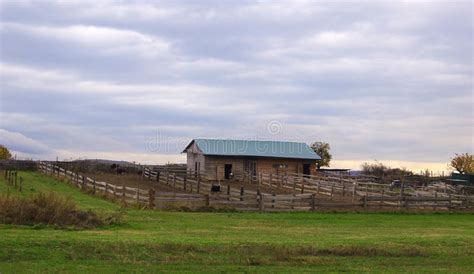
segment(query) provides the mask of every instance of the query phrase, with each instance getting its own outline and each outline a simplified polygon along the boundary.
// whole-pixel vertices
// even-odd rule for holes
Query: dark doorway
[[[310,175],[310,164],[303,164],[303,174],[306,175]]]
[[[225,174],[224,174],[225,179],[232,179],[232,164],[225,164],[224,169]]]

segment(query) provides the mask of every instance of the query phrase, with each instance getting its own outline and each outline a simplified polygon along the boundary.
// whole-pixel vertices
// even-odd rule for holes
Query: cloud
[[[89,47],[105,55],[110,55],[131,54],[145,58],[153,58],[165,56],[169,53],[171,47],[170,42],[162,38],[130,30],[86,25],[75,25],[63,27],[39,26],[33,26],[24,24],[12,23],[2,23],[1,28],[2,32],[11,33],[19,32],[48,39],[53,39],[68,43],[78,43],[85,47]]]
[[[18,132],[13,132],[0,128],[0,142],[12,151],[13,153],[18,152],[25,154],[34,155],[38,155],[47,154],[51,152],[50,148],[44,144],[28,137]]]
[[[141,154],[150,161],[179,157],[181,143],[194,137],[211,137],[257,139],[283,139],[311,142],[322,138],[332,144],[335,160],[344,163],[369,159],[442,164],[455,152],[472,151],[472,32],[472,3],[375,2],[316,4],[311,1],[293,1],[284,5],[273,2],[218,3],[186,2],[45,1],[40,4],[33,1],[11,1],[2,3],[0,29],[1,41],[0,84],[2,128],[10,132],[18,132],[49,147],[53,153],[37,154],[46,157],[83,155],[139,158]],[[283,125],[283,132],[276,136],[267,133],[267,124],[275,119]],[[157,142],[157,147],[168,147],[165,151],[149,151],[147,143],[157,135],[163,136]]]

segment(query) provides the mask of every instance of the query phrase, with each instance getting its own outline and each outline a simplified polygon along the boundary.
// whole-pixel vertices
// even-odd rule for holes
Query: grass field
[[[54,191],[68,196],[76,201],[80,208],[107,213],[124,210],[123,224],[91,230],[56,229],[47,227],[35,227],[0,225],[0,273],[65,272],[127,273],[134,272],[282,272],[288,273],[321,271],[326,272],[457,272],[471,273],[474,269],[474,214],[458,214],[334,213],[217,213],[167,212],[126,209],[108,201],[82,193],[78,189],[35,172],[21,172],[25,179],[24,190],[21,194],[12,188],[7,187],[2,175],[0,182],[0,193],[8,192],[12,195],[29,195],[41,191]]]

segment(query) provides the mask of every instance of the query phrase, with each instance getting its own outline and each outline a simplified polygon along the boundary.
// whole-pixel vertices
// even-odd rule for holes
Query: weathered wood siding
[[[206,156],[206,162],[205,169],[206,175],[210,178],[214,180],[223,180],[225,175],[224,170],[225,164],[232,164],[232,171],[235,177],[243,174],[244,170],[244,157],[237,157],[215,156]],[[217,178],[216,176],[217,173]]]
[[[310,174],[314,175],[316,168],[316,162],[311,160],[297,159],[273,158],[262,158],[242,157],[220,156],[205,156],[205,170],[203,171],[207,178],[214,180],[223,180],[225,173],[225,164],[231,164],[234,176],[240,177],[246,170],[245,164],[250,161],[255,161],[257,165],[257,173],[261,172],[270,174],[301,173],[303,172],[303,164],[310,164]],[[286,165],[286,168],[275,167],[275,165]]]
[[[278,174],[293,173],[303,173],[303,164],[310,164],[310,174],[314,174],[316,167],[316,163],[315,161],[300,159],[295,159],[273,158],[259,158],[257,161],[257,172],[268,173]],[[287,165],[287,168],[275,168],[274,165]]]
[[[201,150],[199,149],[195,143],[193,143],[193,144],[187,151],[187,168],[188,172],[196,172],[195,167],[196,167],[195,163],[198,162],[200,167],[197,173],[202,174],[206,173],[205,172],[205,162],[206,158],[203,154]]]

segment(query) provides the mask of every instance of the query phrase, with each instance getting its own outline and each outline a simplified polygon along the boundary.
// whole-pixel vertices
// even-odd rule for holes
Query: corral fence
[[[324,179],[298,174],[290,176],[280,177],[270,174],[261,174],[254,180],[258,186],[266,186],[277,189],[291,189],[293,194],[283,194],[265,193],[260,191],[246,190],[243,186],[239,187],[228,185],[216,193],[212,192],[214,183],[194,174],[179,176],[174,173],[153,171],[152,169],[144,168],[143,177],[156,183],[170,186],[177,190],[188,193],[196,193],[206,200],[206,205],[226,205],[241,210],[258,210],[262,211],[283,210],[314,210],[328,208],[384,208],[407,209],[411,208],[420,209],[471,210],[474,204],[474,197],[468,195],[454,194],[447,192],[429,192],[430,196],[415,195],[402,187],[399,191],[387,191],[381,188],[380,184],[346,181],[346,179],[326,177]],[[333,198],[337,195],[348,198],[338,201],[318,198],[321,194]],[[188,194],[175,194],[182,197]],[[192,198],[198,199],[197,196]]]
[[[332,197],[336,196],[341,197],[358,197],[371,196],[404,197],[408,196],[413,197],[436,197],[463,196],[461,197],[471,196],[474,191],[474,187],[466,186],[455,186],[444,183],[437,183],[426,186],[415,186],[402,183],[399,187],[391,187],[387,184],[374,183],[369,177],[339,176],[323,175],[307,175],[298,173],[276,174],[259,173],[251,176],[246,173],[243,178],[239,178],[239,180],[254,184],[258,186],[266,186],[272,189],[284,190],[288,190],[293,193],[315,193]]]
[[[310,211],[339,208],[357,208],[369,210],[375,208],[414,209],[447,210],[472,210],[474,203],[473,198],[468,196],[452,195],[445,197],[375,196],[365,196],[346,201],[329,201],[318,198],[316,193],[280,194],[266,193],[244,189],[244,187],[233,187],[229,185],[217,193],[212,192],[213,183],[199,178],[184,176],[178,176],[173,173],[162,172],[160,173],[145,169],[143,173],[146,179],[155,181],[156,183],[171,186],[181,192],[156,192],[153,188],[147,189],[134,188],[116,185],[110,183],[97,180],[46,162],[39,162],[38,169],[45,174],[65,179],[71,184],[92,194],[108,196],[128,204],[138,204],[152,209],[157,208],[194,208],[205,207],[228,208],[244,211]]]
[[[6,183],[21,192],[22,192],[23,186],[23,177],[18,177],[18,171],[10,170],[5,170],[4,172],[4,176]]]

